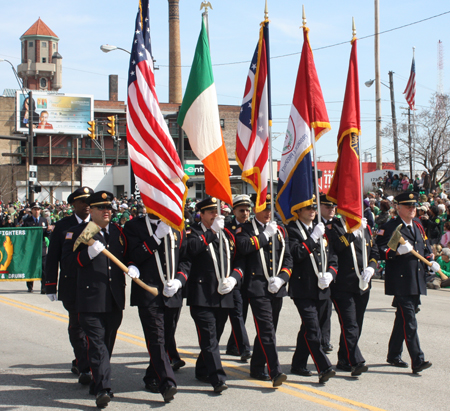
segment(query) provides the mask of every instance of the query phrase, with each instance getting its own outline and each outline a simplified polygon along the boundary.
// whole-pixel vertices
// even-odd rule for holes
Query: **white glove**
[[[270,221],[267,225],[264,231],[264,234],[269,241],[269,238],[276,234],[277,230],[277,225],[276,221]]]
[[[218,290],[219,294],[224,295],[230,293],[233,289],[237,283],[237,280],[233,277],[227,277],[224,281],[219,284]]]
[[[269,279],[269,284],[268,289],[270,293],[276,294],[281,288],[285,283],[285,282],[282,278],[278,277],[272,277],[270,278]]]
[[[135,266],[134,265],[130,265],[128,268],[128,275],[132,278],[138,278],[140,277],[140,273],[139,269]]]
[[[88,249],[88,253],[91,260],[98,256],[105,248],[104,244],[102,243],[98,240],[96,240],[93,245],[89,246]]]
[[[407,241],[405,241],[405,244],[400,245],[397,249],[397,251],[399,254],[400,255],[406,254],[413,250],[413,246]]]
[[[369,283],[370,280],[374,274],[374,269],[371,267],[367,267],[361,274],[361,276],[364,282]]]
[[[434,273],[438,272],[441,268],[439,264],[435,261],[432,261],[431,263],[432,265],[430,266],[430,270]]]
[[[367,220],[366,218],[362,218],[361,223],[361,227],[364,229],[368,228],[367,227]]]
[[[167,282],[165,286],[164,285],[163,295],[167,297],[173,297],[182,286],[181,280],[175,279]]]
[[[216,233],[218,232],[224,228],[224,216],[220,215],[215,218],[213,223],[211,227],[212,231],[216,232]]]
[[[164,238],[166,235],[170,233],[171,229],[167,224],[162,221],[158,224],[156,231],[155,232],[156,237],[157,237],[160,239]]]
[[[325,227],[323,223],[321,222],[315,226],[315,227],[312,233],[311,234],[311,238],[317,243],[322,236],[324,235],[325,231]]]
[[[47,294],[47,296],[51,302],[57,301],[57,295],[55,294]]]
[[[324,289],[328,287],[333,280],[333,277],[331,273],[327,272],[326,272],[319,278],[318,283],[319,288],[323,290]]]

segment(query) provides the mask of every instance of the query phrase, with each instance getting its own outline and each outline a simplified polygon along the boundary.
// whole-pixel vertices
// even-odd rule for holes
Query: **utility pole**
[[[408,137],[409,153],[410,173],[410,178],[413,178],[413,170],[412,151],[412,143],[411,124],[411,111],[409,107],[408,109]]]
[[[382,131],[381,116],[381,92],[380,88],[381,84],[380,79],[380,72],[379,49],[379,0],[374,0],[375,24],[375,35],[374,39],[375,59],[375,77],[376,99],[376,168],[381,171],[382,167],[382,146],[381,135]]]
[[[393,76],[393,72],[389,70],[389,83],[391,103],[392,122],[393,132],[394,153],[395,163],[395,169],[399,171],[398,143],[397,128],[396,114],[395,105],[394,91]]]
[[[28,114],[28,125],[29,129],[28,142],[28,176],[27,180],[28,184],[28,199],[30,203],[34,201],[34,188],[32,182],[28,179],[30,179],[30,166],[34,165],[33,139],[34,135],[33,127],[34,117],[34,110],[35,108],[33,104],[32,91],[29,91],[28,96],[28,105],[29,109]]]

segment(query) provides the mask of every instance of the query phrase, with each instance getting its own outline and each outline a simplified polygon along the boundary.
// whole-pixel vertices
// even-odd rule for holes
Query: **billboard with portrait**
[[[32,121],[35,134],[65,134],[86,135],[89,133],[87,129],[87,122],[93,119],[93,95],[82,95],[58,93],[38,92],[32,92],[31,113],[29,109],[29,96],[17,90],[16,95],[16,131],[26,133],[28,133],[29,122]]]

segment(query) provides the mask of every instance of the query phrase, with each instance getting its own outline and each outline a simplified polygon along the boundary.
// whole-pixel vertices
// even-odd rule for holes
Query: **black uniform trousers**
[[[236,348],[241,356],[246,351],[250,351],[250,344],[246,328],[245,327],[245,322],[247,315],[249,303],[247,297],[244,301],[240,289],[233,289],[233,294],[234,308],[229,309],[229,316],[232,329],[227,345],[227,351],[230,351]],[[245,317],[244,314],[244,309],[245,311]]]
[[[388,360],[400,359],[403,348],[403,341],[406,341],[406,345],[410,356],[413,368],[419,366],[424,360],[424,354],[420,348],[415,312],[420,302],[420,295],[413,295],[411,296],[395,296],[395,301],[397,305],[396,315],[392,332],[389,343]]]
[[[143,329],[147,347],[150,357],[150,363],[143,381],[147,384],[152,379],[156,378],[159,382],[159,389],[162,394],[168,385],[176,386],[175,376],[171,366],[170,361],[165,348],[165,311],[171,309],[167,307],[151,306],[139,307],[139,315]]]
[[[331,367],[331,364],[326,354],[322,349],[321,344],[321,333],[319,321],[319,310],[321,301],[313,299],[300,299],[294,298],[294,302],[300,315],[302,322],[297,338],[297,343],[295,352],[293,356],[292,363],[292,368],[305,368],[310,354],[319,374]]]
[[[43,255],[42,258],[42,266],[41,285],[41,294],[45,294],[45,273],[46,255]],[[33,290],[34,281],[28,281],[26,283],[28,291],[29,290]]]
[[[123,311],[116,306],[113,311],[107,312],[81,312],[79,315],[80,324],[86,334],[88,343],[88,357],[93,379],[91,386],[95,395],[100,391],[104,390],[111,389],[111,372],[110,361],[116,337],[117,331],[122,321]]]
[[[338,360],[351,366],[355,366],[360,363],[366,362],[358,346],[358,342],[362,331],[363,321],[365,312],[369,299],[370,291],[361,295],[360,293],[349,293],[340,291],[333,296],[333,302],[339,319],[341,330],[338,355]]]
[[[332,305],[331,298],[326,298],[328,299],[320,300],[319,305],[319,322],[321,330],[321,344],[326,345],[330,344],[331,325]]]
[[[197,359],[195,373],[196,377],[204,377],[208,376],[211,384],[213,386],[226,381],[226,374],[222,366],[219,348],[219,341],[224,329],[228,315],[228,308],[214,307],[190,306],[191,315],[196,325],[201,351]]]
[[[251,373],[260,373],[265,371],[265,366],[267,363],[268,373],[272,379],[282,372],[276,348],[276,331],[283,300],[282,298],[270,298],[265,296],[250,298],[249,300],[253,315],[257,334],[254,341],[253,353],[250,364],[250,369]]]
[[[63,306],[68,312],[69,319],[68,330],[69,338],[71,345],[72,345],[76,360],[76,365],[79,371],[83,373],[89,372],[88,350],[87,349],[88,345],[85,333],[81,326],[79,319],[79,315],[77,311],[75,302],[71,303],[63,301]]]
[[[176,330],[182,307],[176,307],[172,308],[166,307],[164,311],[164,321],[165,343],[165,349],[170,361],[173,362],[180,360],[180,356],[178,352],[175,337]]]

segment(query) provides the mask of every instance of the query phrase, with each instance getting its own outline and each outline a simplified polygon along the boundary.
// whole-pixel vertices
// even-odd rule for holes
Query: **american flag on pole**
[[[415,96],[416,90],[415,69],[415,60],[413,56],[410,75],[405,91],[402,93],[405,94],[405,98],[411,110],[415,110]]]
[[[269,63],[267,55],[269,45],[268,36],[268,19],[261,24],[259,40],[248,73],[237,131],[236,146],[236,159],[242,170],[242,179],[252,185],[258,195],[255,205],[256,212],[263,210],[266,206],[267,186],[269,178],[269,125],[271,121],[269,75]]]
[[[149,0],[141,0],[137,15],[135,32],[130,61],[128,85],[127,130],[128,150],[132,167],[140,192],[141,197],[148,212],[159,216],[162,220],[175,229],[180,230],[184,227],[184,209],[187,192],[186,182],[188,178],[185,174],[167,125],[160,109],[155,87],[153,61],[151,53],[149,15]]]

